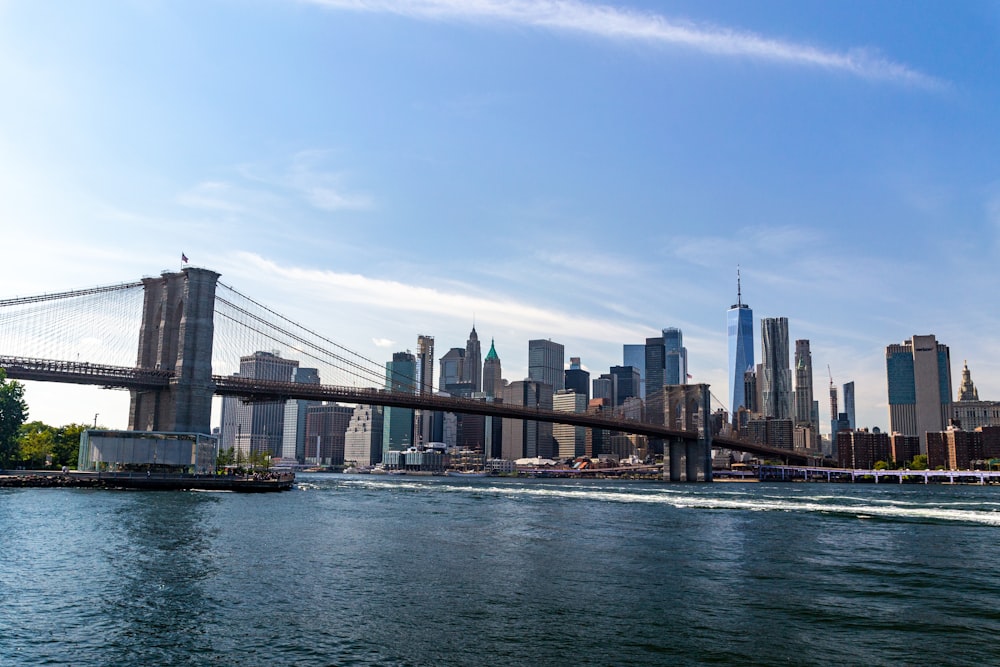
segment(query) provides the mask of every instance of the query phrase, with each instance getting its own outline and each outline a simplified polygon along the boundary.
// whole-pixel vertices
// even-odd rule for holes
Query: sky
[[[527,376],[527,340],[550,337],[596,376],[622,361],[622,348],[670,327],[682,328],[694,382],[707,382],[723,401],[728,392],[726,311],[735,301],[738,266],[744,301],[754,309],[758,359],[760,317],[788,317],[791,339],[810,339],[822,429],[829,430],[828,383],[856,382],[858,426],[888,427],[885,345],[930,332],[950,347],[954,391],[966,359],[983,400],[1000,400],[1000,275],[1000,4],[995,2],[817,1],[351,0],[108,0],[104,3],[0,1],[0,236],[5,252],[0,299],[121,282],[180,268],[181,252],[238,290],[373,360],[415,347],[418,334],[435,336],[437,357],[464,343],[474,323],[484,347],[494,340],[507,380]],[[85,421],[123,428],[128,420],[126,392],[27,382],[30,417],[54,424]]]

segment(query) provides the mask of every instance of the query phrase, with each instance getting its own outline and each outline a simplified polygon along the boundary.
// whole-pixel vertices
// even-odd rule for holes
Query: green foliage
[[[85,424],[71,424],[60,427],[52,427],[38,420],[22,425],[18,439],[19,449],[18,459],[26,466],[32,468],[43,468],[47,459],[51,458],[52,466],[58,468],[64,466],[76,467],[78,459],[81,433],[91,427]]]
[[[16,381],[7,381],[5,372],[0,368],[0,468],[9,466],[12,461],[18,458],[20,429],[28,417],[28,408],[24,398],[24,385]]]
[[[220,469],[234,464],[236,459],[233,446],[225,450],[221,449],[220,450],[217,457],[216,467]]]
[[[53,452],[54,448],[56,430],[40,421],[34,421],[22,425],[19,436],[19,461],[30,468],[39,468],[43,466],[47,457]]]
[[[887,461],[882,460],[875,462],[874,467],[875,470],[884,470],[889,469],[889,465]]]
[[[926,454],[919,454],[914,457],[909,466],[910,469],[915,470],[928,470],[928,459]]]
[[[56,440],[53,452],[53,464],[58,467],[64,466],[76,467],[79,457],[80,439],[83,432],[89,429],[91,425],[74,423],[60,427],[56,432]]]

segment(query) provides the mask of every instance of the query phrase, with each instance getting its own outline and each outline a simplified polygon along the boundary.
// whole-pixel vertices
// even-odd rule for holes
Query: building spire
[[[962,379],[959,391],[958,401],[979,401],[978,392],[971,378],[971,373],[965,360],[963,363]]]
[[[741,293],[741,282],[740,267],[738,264],[737,271],[737,281],[738,293],[737,306],[740,307],[742,306]]]

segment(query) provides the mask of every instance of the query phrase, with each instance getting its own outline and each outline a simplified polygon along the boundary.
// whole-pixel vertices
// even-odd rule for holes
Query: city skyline
[[[989,304],[989,269],[1000,243],[1000,175],[995,163],[1000,85],[981,64],[995,57],[1000,10],[985,1],[934,10],[889,2],[856,13],[851,7],[763,2],[750,7],[634,2],[515,3],[275,1],[246,4],[67,6],[56,16],[28,3],[3,6],[0,81],[18,103],[0,110],[0,183],[7,266],[1,298],[107,284],[179,267],[181,253],[264,302],[372,359],[387,360],[425,331],[443,352],[463,345],[473,321],[483,341],[495,340],[508,380],[527,378],[527,340],[552,338],[596,377],[622,362],[622,345],[638,343],[670,326],[683,330],[692,382],[708,382],[720,400],[728,393],[726,307],[734,302],[736,266],[756,318],[788,317],[790,340],[810,339],[814,370],[830,367],[837,386],[854,381],[857,426],[889,427],[884,347],[929,332],[951,348],[954,378],[967,358],[983,400],[1000,399],[1000,320]],[[31,383],[27,394],[33,420],[123,425],[128,415],[120,393]]]

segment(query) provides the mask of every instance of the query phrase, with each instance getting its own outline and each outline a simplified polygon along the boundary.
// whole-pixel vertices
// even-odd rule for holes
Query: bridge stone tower
[[[211,404],[215,388],[212,376],[212,356],[216,283],[220,274],[202,268],[185,268],[179,273],[164,272],[159,278],[143,278],[144,292],[143,315],[139,339],[137,367],[173,371],[175,375],[168,388],[159,390],[131,390],[129,430],[210,433]]]
[[[708,383],[694,385],[666,385],[662,391],[662,401],[664,408],[664,423],[667,427],[698,432],[699,436],[697,441],[686,441],[671,438],[665,452],[668,464],[664,468],[664,476],[673,481],[697,481],[700,469],[704,481],[709,482],[713,479],[711,446],[712,442],[711,411],[711,396]]]

